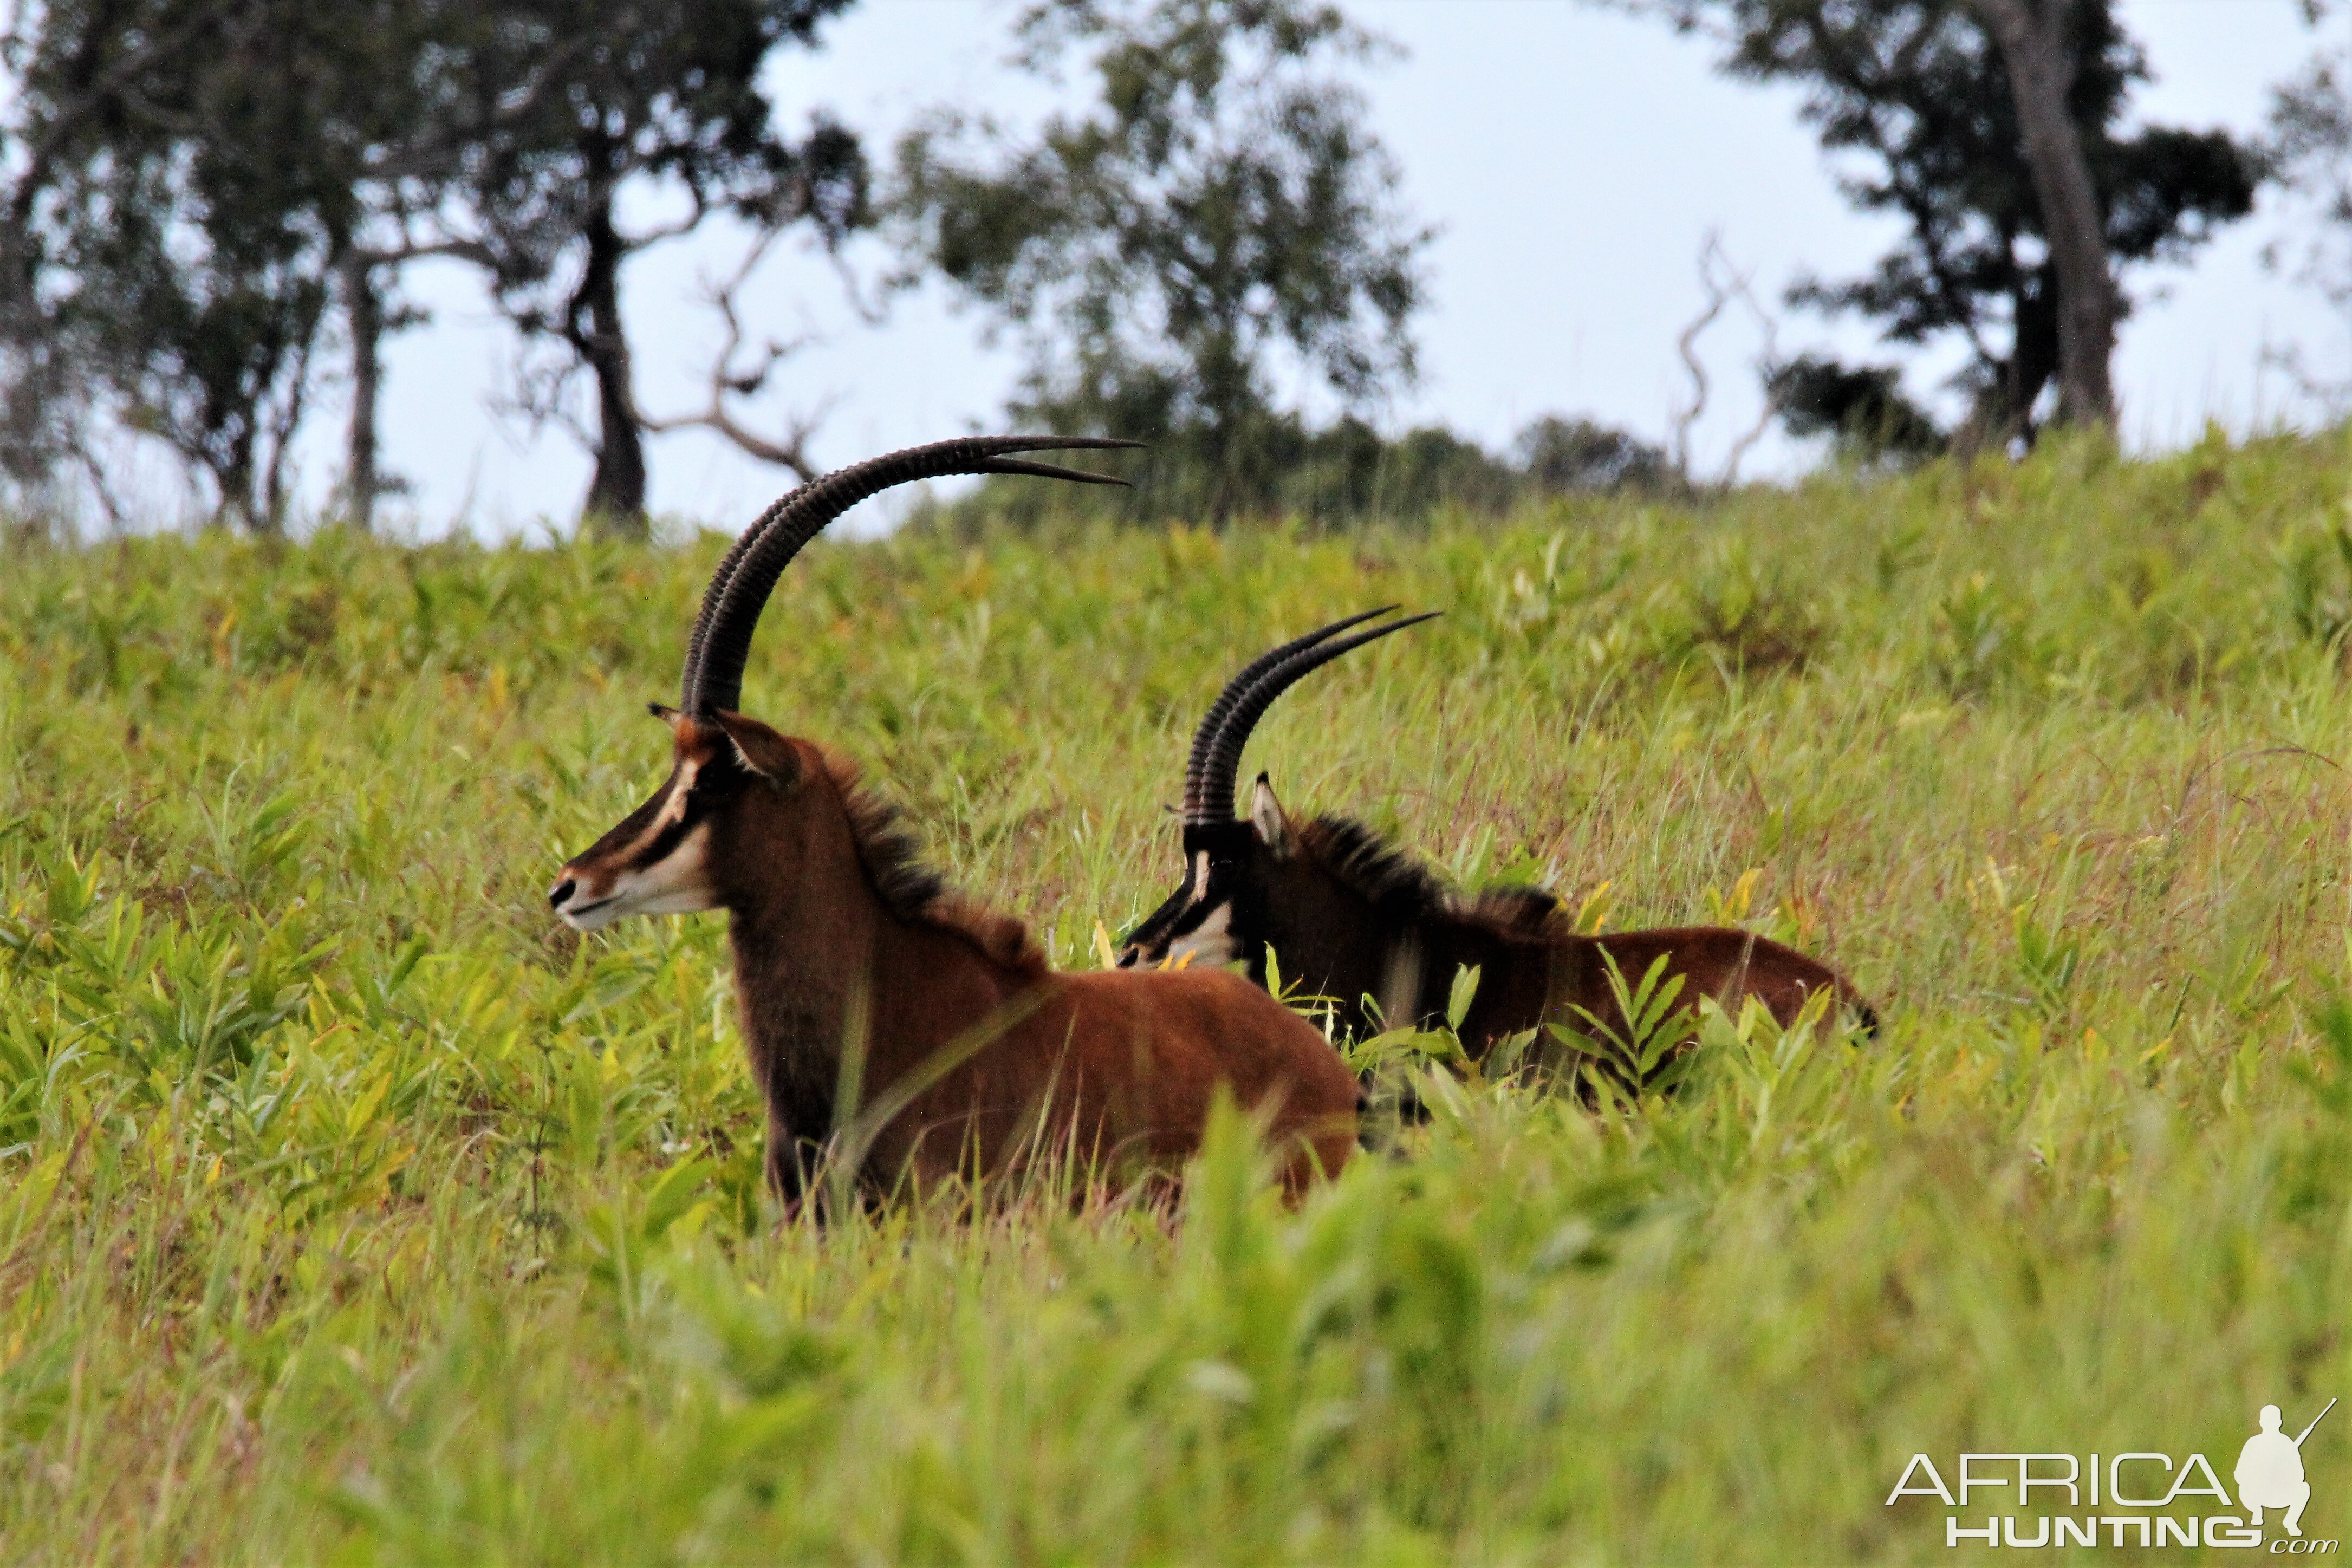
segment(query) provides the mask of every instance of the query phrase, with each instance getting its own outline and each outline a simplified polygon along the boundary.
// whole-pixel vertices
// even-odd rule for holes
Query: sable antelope
[[[1377,1026],[1428,1025],[1444,1017],[1457,970],[1475,966],[1481,977],[1458,1036],[1474,1058],[1505,1037],[1550,1021],[1588,1031],[1581,1007],[1622,1037],[1626,1028],[1602,955],[1614,961],[1630,990],[1662,955],[1690,1000],[1712,995],[1728,1009],[1753,996],[1786,1026],[1811,996],[1827,989],[1874,1030],[1875,1012],[1837,971],[1774,940],[1720,926],[1664,928],[1593,936],[1573,934],[1556,898],[1536,888],[1496,888],[1463,897],[1358,822],[1330,815],[1301,822],[1283,810],[1264,773],[1257,777],[1250,816],[1234,817],[1234,779],[1250,732],[1278,695],[1307,674],[1355,648],[1429,617],[1414,616],[1332,640],[1342,631],[1396,609],[1391,606],[1330,624],[1263,655],[1229,682],[1197,729],[1187,762],[1182,809],[1185,883],[1123,940],[1119,967],[1242,961],[1262,984],[1270,947],[1284,978],[1333,1001],[1342,1027],[1360,1034]]]
[[[1084,482],[1118,481],[1009,455],[1024,451],[1139,444],[1111,440],[966,438],[893,453],[809,483],[775,504],[741,536],[713,574],[689,639],[678,708],[652,707],[673,731],[673,769],[654,795],[560,872],[549,903],[573,927],[590,931],[628,915],[727,911],[739,1009],[752,1072],[768,1103],[767,1175],[780,1197],[798,1197],[835,1121],[859,1112],[878,1123],[858,1174],[870,1189],[906,1171],[919,1180],[1017,1169],[1035,1152],[1166,1166],[1197,1148],[1218,1085],[1264,1117],[1292,1186],[1343,1165],[1355,1145],[1358,1085],[1316,1029],[1238,976],[1221,972],[1057,974],[1019,923],[951,894],[920,863],[896,812],[861,787],[852,765],[811,741],[786,736],[737,711],[752,632],[781,571],[809,539],[854,503],[908,480],[958,474],[1023,474]],[[836,1103],[845,1080],[859,1083],[856,1103]]]

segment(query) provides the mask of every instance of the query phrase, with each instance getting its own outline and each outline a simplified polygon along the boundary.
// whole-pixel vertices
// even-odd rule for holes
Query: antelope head
[[[667,723],[672,734],[674,765],[653,795],[561,870],[549,904],[564,921],[581,931],[598,929],[627,915],[691,914],[729,905],[731,873],[756,856],[764,881],[792,883],[804,833],[791,818],[800,785],[811,770],[796,743],[756,720],[728,711],[699,720],[677,708],[653,703],[649,711]]]
[[[1337,926],[1349,895],[1309,857],[1298,853],[1299,835],[1263,773],[1256,779],[1249,817],[1234,817],[1235,781],[1242,753],[1255,727],[1276,698],[1306,674],[1355,648],[1435,616],[1434,611],[1339,637],[1339,633],[1396,610],[1391,605],[1335,622],[1262,655],[1230,681],[1197,728],[1187,764],[1182,807],[1185,879],[1168,899],[1123,939],[1117,961],[1120,968],[1246,961],[1253,977],[1264,981],[1265,945],[1277,939],[1276,925],[1313,931]]]
[[[553,911],[575,928],[593,931],[625,915],[741,910],[749,897],[793,888],[827,813],[839,817],[839,799],[817,749],[738,712],[752,632],[779,576],[799,549],[848,507],[887,487],[917,479],[961,474],[1024,474],[1096,484],[1121,480],[1010,455],[1024,451],[1135,446],[1139,443],[1095,438],[973,437],[912,448],[854,465],[794,490],[748,528],[715,570],[690,634],[678,707],[650,705],[672,730],[672,768],[652,796],[561,870],[548,897]]]

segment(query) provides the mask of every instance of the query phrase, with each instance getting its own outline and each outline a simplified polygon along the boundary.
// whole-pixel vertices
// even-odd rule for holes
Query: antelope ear
[[[803,768],[796,748],[783,737],[761,722],[734,712],[721,711],[714,714],[709,721],[726,736],[740,763],[751,771],[786,789],[797,783]]]
[[[1254,785],[1251,819],[1258,841],[1278,860],[1286,859],[1291,852],[1290,834],[1286,815],[1272,789],[1267,775],[1262,772]]]

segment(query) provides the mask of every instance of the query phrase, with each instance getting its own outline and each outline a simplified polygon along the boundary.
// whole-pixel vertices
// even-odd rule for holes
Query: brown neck
[[[856,962],[844,963],[844,956],[870,954],[882,912],[849,854],[845,821],[840,824],[838,850],[826,820],[837,812],[800,812],[801,852],[777,858],[802,870],[790,887],[779,889],[749,876],[726,892],[740,1019],[751,1067],[783,1132],[797,1139],[823,1140],[831,1131]],[[738,845],[739,863],[757,863],[757,849]]]
[[[1318,868],[1300,867],[1282,869],[1269,879],[1261,933],[1255,921],[1237,917],[1234,930],[1255,964],[1264,962],[1258,943],[1273,947],[1286,982],[1333,998],[1346,1028],[1360,1036],[1370,1032],[1373,1021],[1362,1004],[1368,995],[1379,1003],[1394,1028],[1409,1025],[1421,987],[1415,978],[1417,945],[1412,927]]]
[[[810,799],[772,831],[794,834],[797,852],[774,857],[798,869],[790,887],[778,888],[753,875],[726,890],[740,1012],[753,1071],[790,1136],[818,1141],[833,1130],[845,1050],[854,1034],[864,1040],[859,1101],[867,1103],[935,1050],[982,1019],[1031,976],[984,953],[968,933],[894,914],[877,894],[835,782],[818,770],[801,786]],[[729,846],[737,865],[757,866],[764,857],[756,841]]]
[[[1449,910],[1427,910],[1415,915],[1380,907],[1360,894],[1327,892],[1317,908],[1285,907],[1270,915],[1270,939],[1282,962],[1286,981],[1300,981],[1336,998],[1346,1026],[1362,1034],[1373,1026],[1361,1000],[1368,995],[1380,1003],[1389,1028],[1410,1028],[1444,1019],[1456,973],[1463,967],[1479,967],[1481,978],[1462,1033],[1479,1051],[1498,1019],[1516,1019],[1502,1030],[1530,1026],[1543,1012],[1549,972],[1543,942],[1499,930],[1488,922]]]
[[[1481,1056],[1499,1036],[1538,1026],[1548,1014],[1552,977],[1552,948],[1539,937],[1504,929],[1478,916],[1450,911],[1431,913],[1420,925],[1426,946],[1422,980],[1423,1017],[1444,1017],[1456,975],[1466,967],[1479,969],[1478,985],[1458,1033],[1472,1056]]]

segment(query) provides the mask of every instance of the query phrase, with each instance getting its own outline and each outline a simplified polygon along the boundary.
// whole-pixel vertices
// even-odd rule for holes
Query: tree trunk
[[[618,273],[626,252],[614,223],[609,195],[593,210],[583,230],[588,254],[572,311],[572,344],[596,377],[599,406],[599,442],[593,476],[583,506],[583,523],[623,537],[644,539],[651,532],[645,511],[646,473],[643,440],[633,396],[629,350],[621,319]]]
[[[1997,365],[1995,377],[1979,390],[1969,415],[1951,441],[1954,450],[1965,455],[1993,449],[2004,450],[2021,437],[2030,448],[2036,435],[2032,411],[2044,388],[2058,372],[2060,362],[2057,303],[2060,294],[2053,269],[2048,263],[2019,281],[2011,295],[2012,343],[2009,357]]]
[[[250,438],[234,444],[225,459],[209,465],[218,494],[218,505],[206,524],[207,528],[225,530],[239,528],[255,534],[266,532],[255,496],[257,476]]]
[[[377,404],[381,381],[380,349],[384,326],[383,300],[376,287],[373,262],[360,253],[348,250],[339,267],[352,341],[352,391],[348,435],[345,507],[347,523],[363,532],[372,530],[373,511],[380,487],[377,439]]]
[[[2066,102],[2075,74],[2067,26],[2074,0],[1972,0],[2002,53],[2058,289],[2059,386],[2058,423],[2113,429],[2117,420],[2110,372],[2119,305],[2105,241],[2103,216],[2080,136]]]

